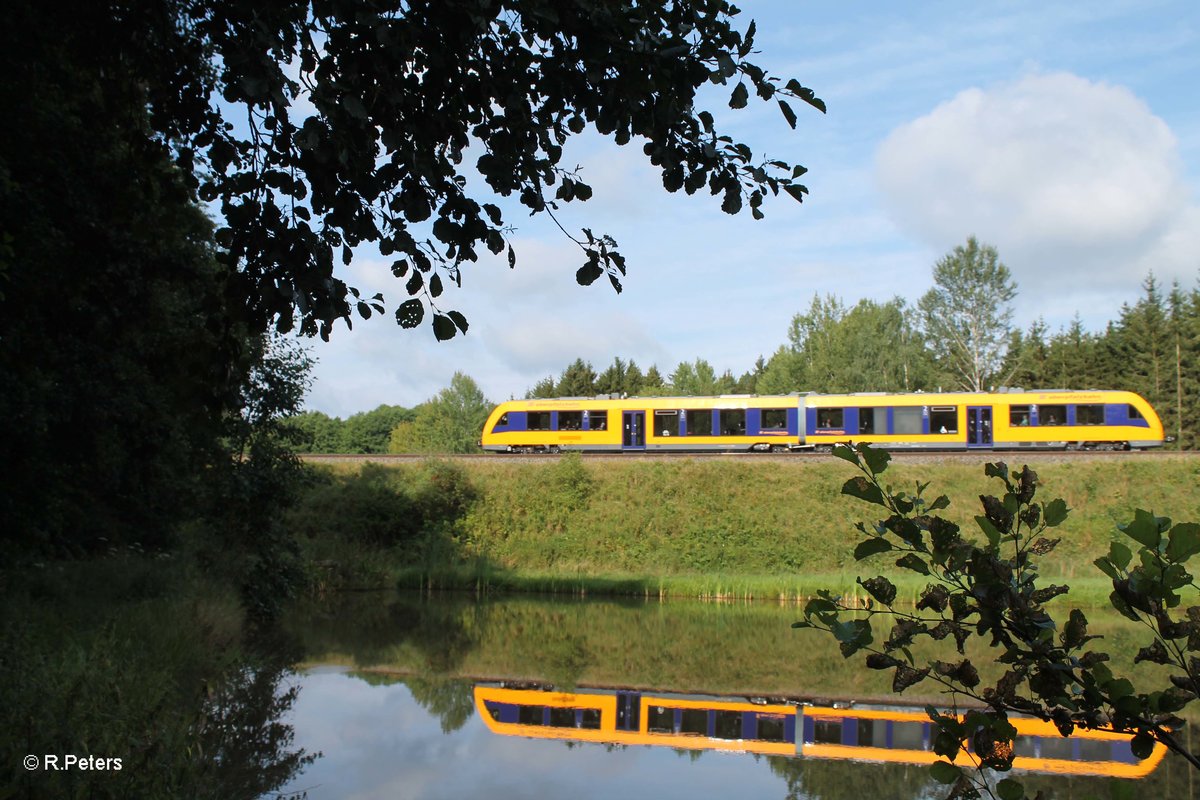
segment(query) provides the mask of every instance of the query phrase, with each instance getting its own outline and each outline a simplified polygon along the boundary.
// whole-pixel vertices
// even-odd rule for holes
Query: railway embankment
[[[566,457],[515,461],[504,459],[320,466],[293,517],[317,589],[405,586],[432,588],[508,589],[586,594],[648,594],[769,598],[807,596],[822,587],[853,591],[856,576],[901,572],[884,558],[855,563],[856,521],[872,519],[873,507],[840,495],[840,487],[854,472],[850,465],[834,460],[675,459],[650,461],[592,460]],[[1177,520],[1200,521],[1200,460],[1187,456],[1144,458],[1131,454],[1126,458],[1040,460],[1032,465],[1041,479],[1040,500],[1062,497],[1071,509],[1069,520],[1055,532],[1062,543],[1040,563],[1044,580],[1070,583],[1076,602],[1103,602],[1111,588],[1092,563],[1120,533],[1116,528],[1140,507]],[[1001,483],[984,475],[983,464],[950,460],[895,463],[886,473],[889,484],[912,491],[918,481],[929,484],[927,496],[948,495],[952,504],[945,513],[971,535],[981,495],[1001,492]],[[915,593],[925,581],[915,580],[901,586]],[[1009,455],[1011,466],[1023,463],[1018,455]]]

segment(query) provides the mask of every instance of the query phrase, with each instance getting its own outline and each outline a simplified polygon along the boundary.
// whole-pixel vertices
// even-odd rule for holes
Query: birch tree
[[[934,286],[918,303],[930,349],[964,390],[982,391],[1001,368],[1011,336],[1013,311],[1011,303],[1018,291],[1008,269],[1000,260],[996,248],[981,244],[972,235],[965,246],[958,246],[936,263],[933,270]]]

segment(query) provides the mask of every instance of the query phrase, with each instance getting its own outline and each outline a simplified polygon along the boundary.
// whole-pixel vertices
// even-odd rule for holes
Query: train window
[[[1066,405],[1043,405],[1039,407],[1038,422],[1039,426],[1060,426],[1066,424]]]
[[[686,422],[687,434],[691,436],[711,436],[713,433],[713,415],[711,410],[686,410]]]
[[[563,431],[577,431],[582,429],[582,411],[560,411],[558,414],[558,430]]]
[[[589,429],[593,431],[603,431],[607,430],[608,412],[603,410],[592,410],[583,412],[589,421]]]
[[[564,708],[552,707],[549,709],[550,713],[549,725],[553,727],[564,727],[573,728],[576,724],[576,718],[575,709],[571,708]]]
[[[923,410],[918,407],[899,407],[894,409],[893,420],[894,427],[893,434],[923,434]]]
[[[787,409],[763,409],[761,412],[761,419],[760,430],[787,430]]]
[[[859,429],[859,434],[885,434],[887,430],[887,408],[879,408],[863,407],[858,409]]]
[[[893,722],[892,741],[892,748],[906,750],[925,750],[925,723],[917,722],[898,722]]]
[[[707,709],[699,708],[686,708],[682,710],[681,728],[680,732],[686,734],[707,735],[708,731],[708,713]]]
[[[1040,737],[1040,754],[1041,758],[1068,760],[1073,760],[1073,742],[1071,738],[1052,736]]]
[[[823,408],[817,410],[817,430],[842,430],[844,426],[844,409],[840,408]]]
[[[741,436],[746,434],[746,411],[743,409],[728,409],[719,411],[720,429],[720,435],[727,436]]]
[[[1112,744],[1112,740],[1098,740],[1079,738],[1079,761],[1108,761],[1113,760]]]
[[[528,725],[543,725],[543,706],[538,706],[520,705],[518,708],[518,723]]]
[[[678,412],[674,410],[656,410],[654,413],[654,431],[655,435],[664,437],[678,435]]]
[[[714,737],[719,739],[732,740],[742,739],[742,716],[741,712],[729,710],[715,711]]]
[[[592,708],[582,709],[581,722],[580,727],[584,729],[591,729],[595,730],[601,728],[601,713],[599,709]]]
[[[783,742],[785,739],[785,717],[782,715],[769,715],[759,714],[758,721],[756,739],[763,741]]]
[[[508,412],[502,414],[493,427],[493,431],[508,427]]]
[[[842,738],[842,721],[840,718],[834,719],[818,719],[814,719],[814,728],[813,743],[820,744],[841,744]]]
[[[551,412],[546,411],[540,412],[531,411],[527,413],[527,430],[551,430]]]
[[[957,433],[958,413],[958,408],[954,406],[944,407],[935,407],[930,408],[930,433]]]
[[[1132,421],[1143,419],[1143,416],[1139,410],[1132,404],[1127,404],[1127,418]]]
[[[858,745],[866,747],[872,746],[881,747],[886,746],[886,733],[887,721],[879,719],[859,719],[858,724]]]
[[[1030,407],[1027,405],[1015,405],[1010,407],[1009,416],[1009,425],[1012,427],[1027,427],[1030,423]]]
[[[674,733],[674,709],[661,706],[654,706],[649,709],[649,713],[647,718],[648,730],[653,733]]]
[[[1103,425],[1105,421],[1104,406],[1099,404],[1095,405],[1077,405],[1075,408],[1075,424],[1080,425]]]

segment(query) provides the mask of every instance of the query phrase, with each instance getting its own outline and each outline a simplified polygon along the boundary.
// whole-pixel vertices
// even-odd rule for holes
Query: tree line
[[[829,393],[872,391],[892,392],[986,390],[1004,386],[1032,389],[1124,389],[1138,392],[1152,403],[1162,418],[1166,432],[1186,448],[1194,448],[1200,435],[1200,283],[1188,293],[1176,282],[1166,291],[1152,273],[1144,280],[1139,298],[1122,306],[1118,316],[1097,333],[1085,330],[1078,314],[1068,326],[1052,332],[1042,318],[1023,330],[1011,325],[1018,286],[994,249],[972,238],[934,265],[934,287],[914,304],[898,296],[886,302],[864,299],[850,307],[836,294],[814,295],[807,309],[794,315],[783,343],[767,359],[759,355],[753,366],[736,377],[730,369],[719,374],[706,358],[681,362],[664,376],[655,364],[644,371],[633,361],[618,357],[601,373],[581,357],[566,366],[557,378],[548,375],[527,391],[526,398],[542,398],[604,394],[652,396],[736,394],[783,394],[802,391]]]
[[[353,414],[344,420],[318,411],[308,411],[291,416],[281,424],[292,449],[298,453],[380,454],[385,453],[468,453],[480,451],[477,445],[484,423],[495,404],[486,398],[476,382],[464,373],[456,372],[447,387],[428,400],[412,408],[383,404],[372,410]]]

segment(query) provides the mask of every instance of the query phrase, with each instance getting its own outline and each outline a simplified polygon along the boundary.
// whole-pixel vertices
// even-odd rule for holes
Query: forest
[[[582,356],[528,389],[527,399],[612,394],[635,396],[778,394],[805,391],[831,393],[869,391],[950,391],[973,388],[955,368],[954,356],[935,347],[920,304],[898,297],[884,303],[864,299],[851,307],[835,295],[814,295],[807,309],[794,315],[784,341],[767,357],[760,355],[743,371],[717,371],[708,359],[681,362],[665,374],[656,364],[644,369],[633,359],[617,356],[601,371]],[[1144,279],[1140,296],[1122,305],[1118,315],[1099,332],[1086,331],[1078,315],[1065,327],[1052,332],[1041,318],[1025,329],[1005,329],[995,348],[995,366],[982,375],[981,388],[999,387],[1132,390],[1147,398],[1159,413],[1176,449],[1194,449],[1200,432],[1200,283],[1187,292],[1176,282],[1167,289],[1151,274]],[[342,419],[307,410],[286,422],[296,433],[296,451],[318,453],[476,453],[478,434],[493,404],[470,377],[457,372],[447,389],[412,409],[386,405]]]

